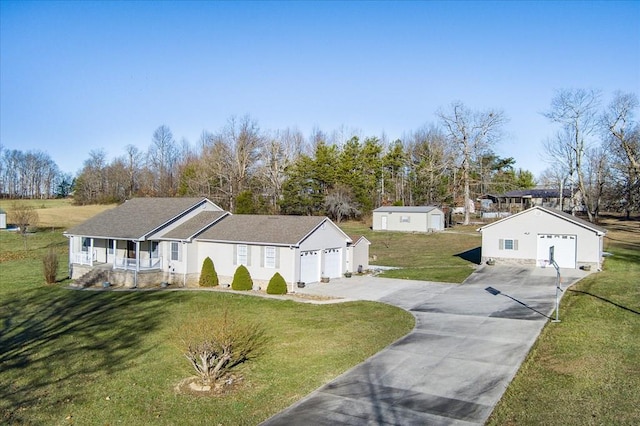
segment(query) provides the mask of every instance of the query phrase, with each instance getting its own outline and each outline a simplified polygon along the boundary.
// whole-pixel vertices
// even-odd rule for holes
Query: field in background
[[[36,209],[39,218],[37,227],[46,228],[59,228],[66,229],[90,218],[101,212],[115,207],[115,204],[109,205],[100,205],[74,206],[71,199],[55,199],[51,200],[20,200],[16,202],[32,206]],[[10,212],[13,200],[0,200],[0,207],[6,211]]]

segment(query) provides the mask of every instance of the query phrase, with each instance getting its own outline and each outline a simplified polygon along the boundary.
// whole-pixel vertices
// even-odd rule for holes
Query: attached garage
[[[311,250],[309,251],[302,251],[300,254],[300,281],[307,283],[320,281],[320,250]]]
[[[342,273],[342,250],[339,248],[331,248],[323,250],[323,265],[322,276],[333,278],[337,278],[341,277]]]
[[[585,266],[601,268],[603,256],[603,243],[606,230],[589,222],[555,209],[536,206],[492,223],[478,229],[482,235],[482,261],[485,262],[491,259],[497,263],[533,265],[544,267],[549,265],[550,248],[553,247],[555,261],[560,267],[573,269]]]

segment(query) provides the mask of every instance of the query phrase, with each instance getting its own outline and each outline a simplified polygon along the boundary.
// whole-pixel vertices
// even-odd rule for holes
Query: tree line
[[[536,183],[531,172],[515,168],[514,158],[501,158],[491,149],[499,137],[506,116],[498,111],[476,112],[457,102],[441,117],[467,121],[458,123],[458,133],[454,134],[435,124],[411,132],[402,140],[389,141],[375,137],[365,137],[340,131],[329,134],[316,130],[307,138],[295,128],[269,132],[261,130],[256,120],[248,116],[230,118],[224,127],[215,133],[203,132],[194,148],[186,142],[178,143],[167,125],[162,125],[154,131],[148,151],[144,153],[133,146],[127,146],[123,155],[107,163],[104,151],[91,152],[75,182],[74,199],[81,204],[122,201],[133,196],[206,196],[224,208],[236,213],[293,214],[326,214],[335,219],[359,217],[384,204],[409,205],[463,205],[463,199],[483,193],[531,187]]]
[[[13,199],[26,198],[30,199],[51,198],[59,195],[64,196],[68,195],[70,191],[72,180],[71,176],[60,171],[57,165],[46,152],[38,151],[24,151],[13,149],[4,149],[0,144],[0,197]]]
[[[537,182],[531,172],[517,168],[514,158],[500,158],[493,149],[503,137],[503,129],[508,118],[498,109],[474,110],[458,101],[436,111],[434,122],[404,135],[401,139],[390,141],[384,137],[366,136],[340,129],[329,134],[315,128],[307,138],[295,128],[265,132],[251,116],[232,117],[215,133],[203,131],[195,145],[176,139],[167,125],[161,125],[153,133],[147,151],[129,144],[121,155],[109,161],[104,150],[92,150],[75,179],[63,174],[45,153],[0,149],[0,193],[12,197],[39,197],[66,196],[71,190],[76,204],[117,203],[136,196],[207,196],[223,208],[236,213],[281,214],[325,214],[337,220],[361,217],[381,205],[433,205],[465,207],[465,222],[469,221],[469,204],[485,194],[501,194],[511,190],[531,188],[537,183],[557,189],[572,188],[591,220],[595,220],[601,210],[624,211],[628,215],[640,208],[639,131],[634,114],[639,106],[636,94],[615,93],[610,104],[602,109],[598,90],[566,89],[556,93],[545,116],[556,126],[557,133],[545,142],[545,161],[550,165]]]

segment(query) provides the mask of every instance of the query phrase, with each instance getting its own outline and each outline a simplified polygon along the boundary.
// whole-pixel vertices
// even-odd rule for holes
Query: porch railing
[[[94,261],[96,260],[96,254],[95,252],[91,253],[87,252],[82,252],[80,253],[75,253],[73,257],[73,263],[83,265],[87,265],[92,266]]]
[[[115,270],[116,269],[135,270],[139,261],[139,270],[150,270],[161,269],[162,262],[162,258],[152,258],[140,259],[138,260],[129,258],[115,257],[113,266]]]

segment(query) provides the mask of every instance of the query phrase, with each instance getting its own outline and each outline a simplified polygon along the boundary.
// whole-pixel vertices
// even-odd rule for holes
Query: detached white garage
[[[603,240],[607,230],[589,222],[555,209],[536,206],[477,229],[482,233],[482,261],[494,260],[498,263],[532,264],[541,267],[549,265],[550,248],[553,247],[555,261],[560,267],[573,269],[588,266],[600,268],[602,264],[603,248]]]

